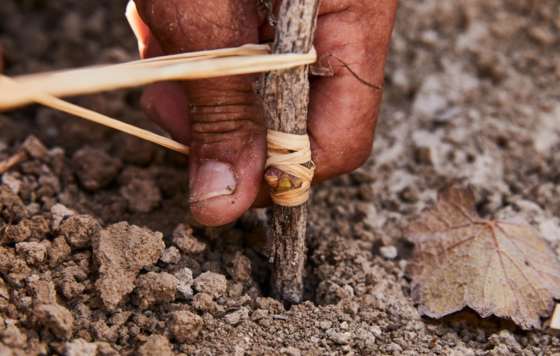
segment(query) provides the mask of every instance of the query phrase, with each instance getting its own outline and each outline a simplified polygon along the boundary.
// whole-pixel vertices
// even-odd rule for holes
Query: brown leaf
[[[419,308],[420,313],[430,317],[439,318],[460,310],[468,306],[484,317],[492,315],[510,319],[524,329],[540,328],[540,317],[548,316],[552,310],[554,298],[560,297],[560,265],[555,255],[545,241],[526,223],[486,220],[476,214],[474,194],[471,190],[453,186],[440,192],[436,206],[424,212],[407,229],[407,238],[415,244],[415,255],[410,270],[412,278],[412,295]]]

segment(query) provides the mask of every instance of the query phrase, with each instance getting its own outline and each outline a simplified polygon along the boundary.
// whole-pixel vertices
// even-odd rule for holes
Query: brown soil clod
[[[107,186],[117,175],[122,165],[121,161],[112,157],[103,151],[101,150],[87,147],[78,151],[73,155],[72,160],[75,169],[79,179],[84,188],[91,191],[95,191]]]
[[[72,335],[74,323],[74,318],[71,312],[63,306],[55,304],[45,304],[37,307],[35,311],[35,317],[37,318],[37,322],[43,327],[53,333],[57,337],[61,339],[69,339]]]
[[[162,234],[125,223],[119,223],[102,230],[93,241],[94,256],[99,267],[99,278],[96,283],[96,287],[103,302],[107,308],[113,309],[122,302],[123,298],[133,290],[136,277],[142,268],[149,267],[158,261],[165,247]]]
[[[136,304],[142,309],[150,308],[156,304],[173,302],[176,298],[177,286],[179,282],[175,276],[165,272],[160,273],[150,272],[149,273],[141,275],[136,279]]]
[[[202,329],[203,325],[203,319],[199,316],[191,312],[187,311],[176,311],[171,314],[171,317],[169,323],[170,332],[177,341],[181,343],[192,343],[196,341]]]

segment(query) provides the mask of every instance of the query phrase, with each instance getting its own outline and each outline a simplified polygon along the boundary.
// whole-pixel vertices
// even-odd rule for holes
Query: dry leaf
[[[560,297],[560,265],[555,255],[545,241],[526,223],[484,220],[476,213],[474,193],[470,190],[452,186],[439,194],[437,204],[432,208],[424,212],[408,227],[407,238],[415,244],[415,256],[410,270],[413,281],[412,294],[421,314],[438,318],[460,310],[468,306],[484,317],[492,315],[510,319],[524,329],[538,328],[541,324],[540,317],[548,316],[554,304],[554,298]]]

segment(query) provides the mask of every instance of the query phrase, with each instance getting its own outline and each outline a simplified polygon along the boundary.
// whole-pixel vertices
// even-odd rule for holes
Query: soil
[[[287,307],[269,297],[269,269],[265,239],[266,210],[253,211],[231,226],[213,230],[196,226],[188,216],[185,199],[186,177],[184,158],[143,142],[38,106],[0,114],[0,160],[14,154],[30,134],[42,141],[26,152],[28,159],[0,177],[0,355],[64,354],[69,355],[277,354],[288,355],[351,354],[417,355],[560,355],[559,334],[549,329],[525,332],[506,321],[493,318],[482,320],[468,310],[437,321],[420,317],[410,297],[410,283],[405,274],[413,248],[405,242],[402,230],[414,215],[433,202],[438,189],[456,179],[473,185],[480,202],[478,208],[482,215],[506,216],[521,214],[560,252],[560,102],[560,9],[557,0],[514,0],[424,1],[402,0],[386,73],[385,100],[372,157],[362,169],[317,187],[312,201],[306,281],[306,303]],[[1,0],[0,7],[0,38],[4,54],[4,71],[9,75],[136,59],[135,43],[123,17],[125,1],[61,0]],[[153,130],[158,129],[145,120],[138,106],[139,89],[74,99],[80,104]]]

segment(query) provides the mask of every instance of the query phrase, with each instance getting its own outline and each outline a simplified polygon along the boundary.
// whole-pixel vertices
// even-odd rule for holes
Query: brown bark
[[[300,303],[303,295],[303,273],[306,253],[305,244],[308,211],[307,204],[301,206],[290,208],[274,206],[271,227],[271,254],[270,258],[273,263],[272,284],[272,291],[274,296],[290,303]],[[305,66],[290,70],[270,72],[263,77],[262,93],[268,128],[279,131],[296,134],[306,134],[309,97],[308,67]],[[312,49],[313,39],[318,9],[319,0],[283,0],[277,19],[276,34],[272,52],[279,54],[288,53],[307,53]]]

